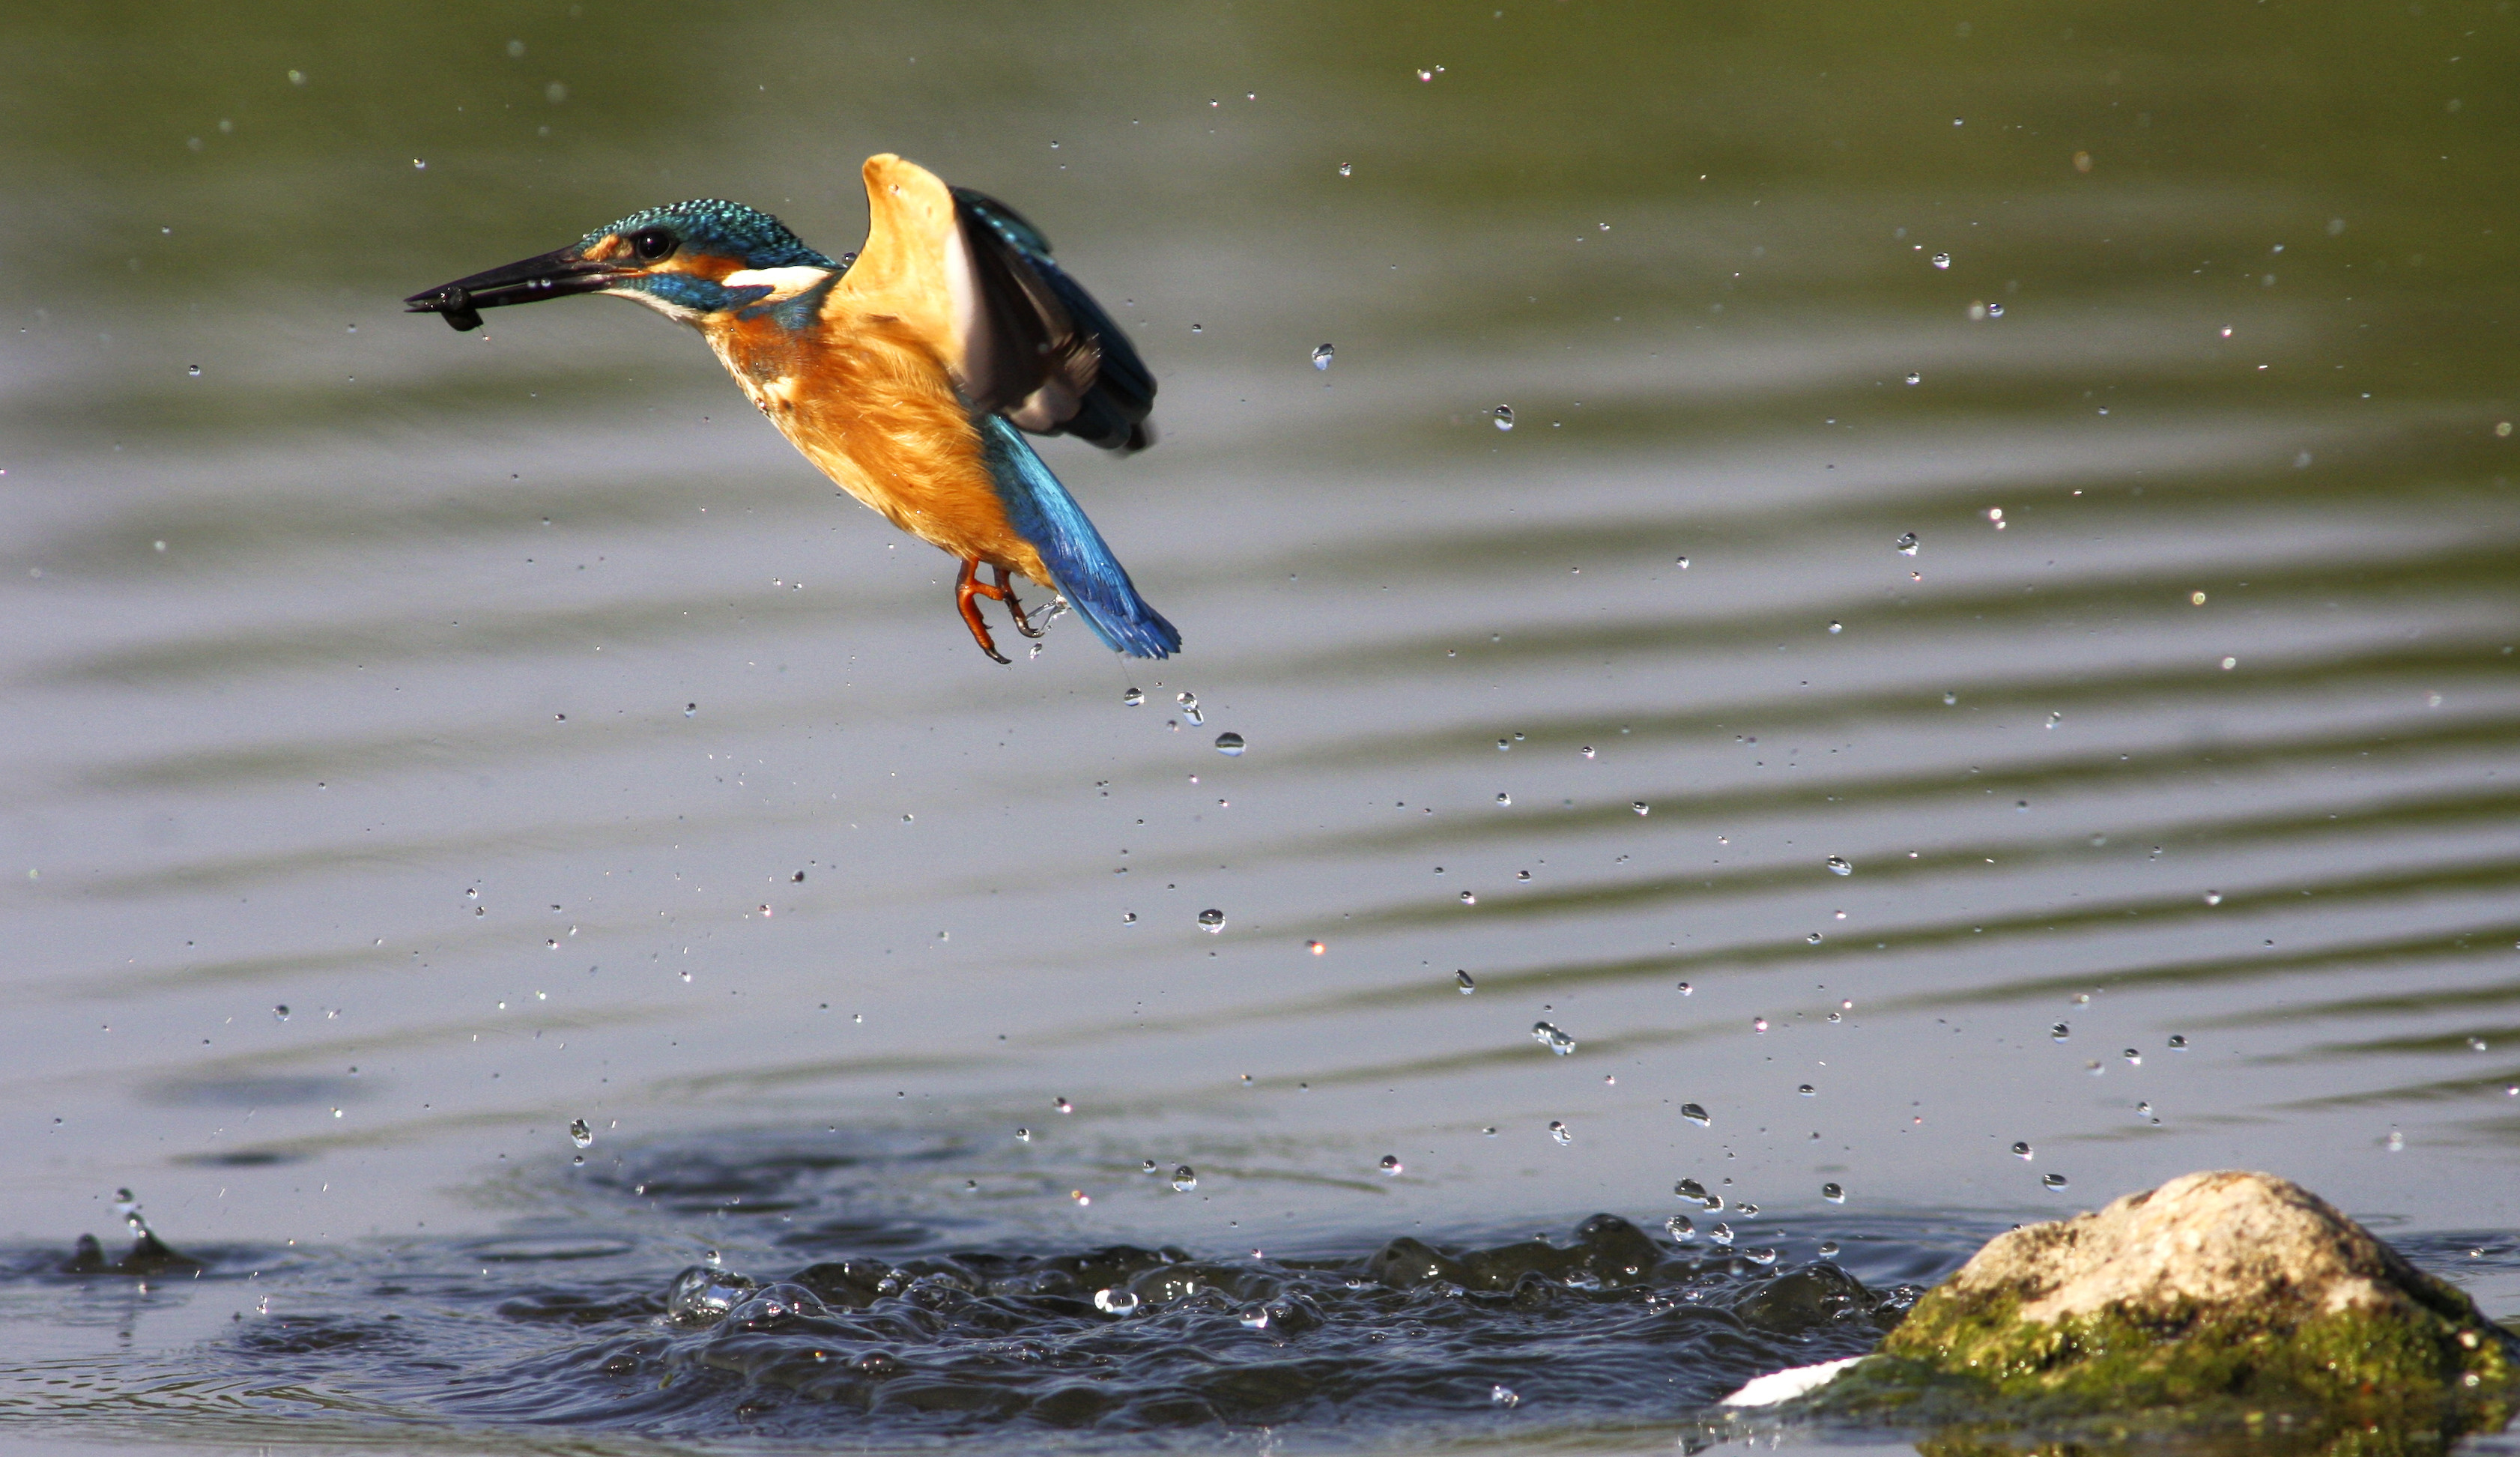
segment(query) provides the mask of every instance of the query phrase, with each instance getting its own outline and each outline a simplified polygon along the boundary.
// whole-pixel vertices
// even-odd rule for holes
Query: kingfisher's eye
[[[631,235],[629,242],[640,260],[652,262],[663,258],[672,253],[677,246],[677,241],[672,234],[662,229],[650,229]]]

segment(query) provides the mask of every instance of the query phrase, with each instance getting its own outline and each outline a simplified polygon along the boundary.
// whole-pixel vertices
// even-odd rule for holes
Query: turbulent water
[[[162,1416],[202,1445],[833,1441],[1194,1442],[1666,1444],[1753,1367],[1857,1349],[1892,1293],[1944,1273],[1988,1232],[2215,1165],[2293,1175],[2515,1315],[2506,1257],[2520,1117],[2520,538],[2509,211],[2516,19],[2481,3],[2349,14],[2043,6],[1980,17],[1862,4],[1812,16],[1495,3],[1453,9],[753,9],[717,20],[461,4],[331,25],[149,8],[0,17],[0,1223],[24,1251],[0,1328],[0,1440],[128,1439]],[[1188,651],[1131,668],[1067,622],[1007,669],[980,658],[953,615],[949,564],[838,497],[754,415],[692,338],[613,299],[499,310],[481,337],[394,311],[409,292],[553,247],[641,205],[710,194],[762,205],[834,253],[858,241],[857,160],[892,149],[1017,205],[1128,328],[1160,379],[1157,448],[1125,461],[1044,447]],[[1369,1264],[1393,1240],[1491,1251],[1610,1210],[1662,1243],[1649,1274],[1391,1287]],[[761,1288],[797,1282],[825,1312],[658,1324],[678,1273],[711,1252]],[[126,1186],[199,1272],[54,1274]],[[808,1271],[873,1259],[901,1290]]]

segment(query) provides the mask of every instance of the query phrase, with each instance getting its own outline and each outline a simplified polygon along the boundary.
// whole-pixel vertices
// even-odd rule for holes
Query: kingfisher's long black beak
[[[574,246],[456,280],[406,298],[407,312],[440,313],[459,333],[481,327],[480,309],[601,291],[624,272],[613,265],[584,258]]]

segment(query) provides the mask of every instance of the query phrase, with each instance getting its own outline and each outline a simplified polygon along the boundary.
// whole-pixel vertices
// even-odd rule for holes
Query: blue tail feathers
[[[1073,609],[1106,646],[1133,657],[1162,659],[1179,650],[1182,640],[1176,628],[1143,599],[1089,519],[1011,422],[993,413],[975,420],[998,493],[1018,532],[1036,547]]]

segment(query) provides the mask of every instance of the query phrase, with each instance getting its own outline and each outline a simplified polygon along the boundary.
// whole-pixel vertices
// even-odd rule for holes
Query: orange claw
[[[980,564],[976,557],[963,560],[958,576],[957,587],[958,608],[969,631],[984,654],[1000,664],[1008,664],[1011,660],[999,654],[974,599],[984,596],[1012,605],[1012,593],[1007,582],[1006,569],[999,568],[1000,581],[994,585],[979,582],[975,572]],[[1018,622],[1022,621],[1019,609],[1015,609]]]

